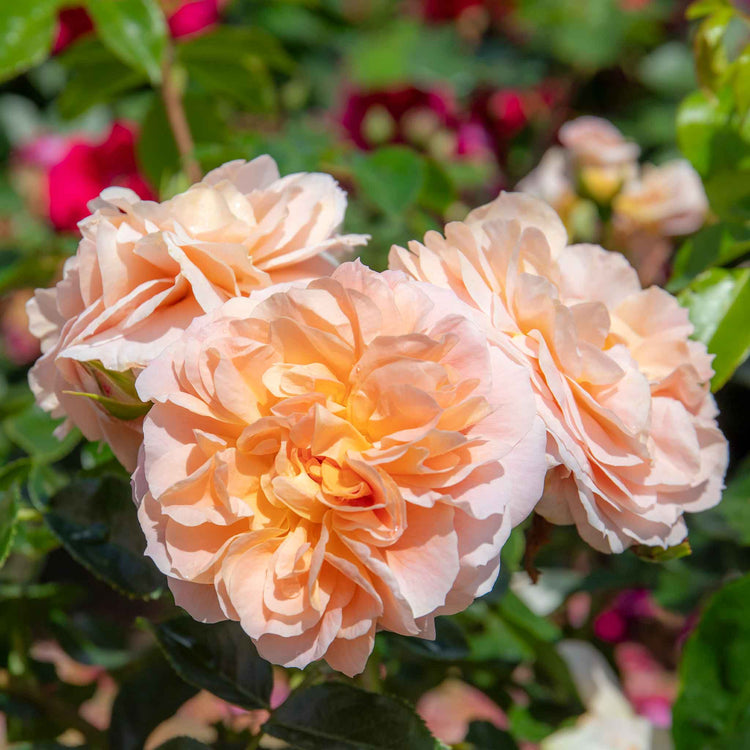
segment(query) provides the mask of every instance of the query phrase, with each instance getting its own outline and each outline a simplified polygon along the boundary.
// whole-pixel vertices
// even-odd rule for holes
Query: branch
[[[181,93],[174,74],[174,49],[172,44],[168,43],[164,55],[162,74],[161,94],[167,116],[181,159],[183,167],[191,183],[199,182],[202,176],[200,165],[194,155],[194,143],[187,118]]]

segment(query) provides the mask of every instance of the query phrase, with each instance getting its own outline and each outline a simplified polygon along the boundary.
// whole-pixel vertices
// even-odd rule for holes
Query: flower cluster
[[[455,159],[486,163],[495,160],[502,164],[506,159],[510,143],[521,132],[548,117],[551,106],[559,95],[553,82],[545,82],[532,89],[501,88],[475,90],[466,102],[459,101],[450,87],[443,86],[424,89],[412,86],[347,92],[339,119],[343,131],[358,148],[369,149],[386,144],[406,144],[439,159]]]
[[[565,124],[559,131],[560,146],[554,146],[545,153],[537,168],[520,182],[516,188],[543,199],[560,214],[570,235],[586,241],[605,241],[608,246],[624,253],[635,267],[643,284],[662,283],[666,280],[669,261],[673,250],[673,238],[693,233],[703,225],[708,212],[708,202],[699,176],[686,160],[673,160],[660,165],[638,165],[639,147],[626,139],[614,125],[598,117],[585,116]]]
[[[90,206],[93,213],[79,223],[82,239],[54,290],[39,290],[28,306],[32,328],[44,351],[29,377],[39,405],[93,439],[105,439],[132,474],[134,496],[149,555],[167,577],[176,602],[199,621],[238,620],[265,659],[298,668],[320,658],[350,676],[363,669],[379,629],[431,639],[436,616],[458,612],[492,587],[499,569],[499,552],[511,530],[535,511],[554,523],[575,523],[582,537],[597,549],[618,552],[633,544],[673,546],[686,536],[683,514],[718,503],[727,457],[708,383],[712,373],[705,347],[688,339],[692,328],[675,299],[658,288],[644,290],[624,257],[590,245],[568,246],[565,228],[553,209],[527,194],[506,194],[444,230],[391,252],[390,270],[378,274],[357,262],[338,262],[366,237],[338,234],[346,206],[345,194],[327,174],[280,175],[270,157],[225,164],[185,192],[162,203],[142,200],[127,188],[108,188]],[[619,169],[624,158],[612,156],[600,166]]]

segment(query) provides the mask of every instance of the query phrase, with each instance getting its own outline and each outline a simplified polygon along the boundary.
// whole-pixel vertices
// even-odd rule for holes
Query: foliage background
[[[671,733],[676,750],[750,746],[750,552],[750,466],[747,431],[750,369],[741,366],[750,344],[750,54],[747,17],[738,3],[702,0],[691,5],[665,0],[248,0],[182,3],[174,0],[88,0],[84,10],[60,0],[34,0],[0,7],[0,290],[2,298],[0,384],[0,709],[6,741],[18,747],[54,747],[55,743],[120,748],[256,747],[283,740],[295,747],[437,747],[413,705],[440,737],[435,715],[465,718],[460,733],[439,738],[477,748],[537,747],[563,726],[573,726],[586,707],[556,643],[571,638],[588,641],[615,667],[632,709]],[[361,258],[379,270],[393,241],[404,244],[513,186],[536,165],[564,122],[580,114],[604,115],[642,146],[644,158],[657,164],[683,153],[701,174],[711,207],[708,225],[679,244],[667,284],[690,309],[697,333],[715,354],[721,423],[732,445],[729,485],[720,507],[689,519],[691,555],[653,564],[630,553],[605,557],[585,547],[571,529],[557,528],[535,558],[542,581],[531,589],[523,574],[524,528],[516,531],[503,552],[503,571],[494,590],[461,615],[441,619],[435,643],[380,634],[372,662],[356,685],[319,667],[272,672],[234,624],[200,626],[176,611],[161,577],[144,556],[126,476],[105,447],[83,443],[76,432],[59,443],[51,420],[33,404],[25,373],[37,352],[25,329],[23,304],[31,288],[51,284],[76,245],[75,226],[85,201],[110,184],[127,184],[146,197],[168,197],[186,188],[196,175],[231,159],[271,153],[283,172],[327,170],[350,193],[346,230],[374,236]],[[165,100],[181,97],[193,143],[177,145]],[[585,239],[593,218],[583,210],[575,230]]]

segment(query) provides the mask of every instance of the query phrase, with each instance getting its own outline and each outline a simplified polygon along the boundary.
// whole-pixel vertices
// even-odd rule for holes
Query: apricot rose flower
[[[141,398],[155,402],[144,423],[144,442],[133,481],[139,518],[147,539],[147,553],[167,576],[177,603],[199,621],[238,620],[266,660],[298,668],[323,657],[336,670],[351,675],[363,670],[377,629],[434,638],[434,616],[459,611],[492,586],[498,571],[500,549],[511,528],[529,513],[541,494],[545,469],[543,424],[536,415],[528,374],[499,350],[488,345],[486,332],[465,316],[472,312],[449,291],[415,282],[396,272],[376,273],[357,263],[346,263],[327,278],[234,300],[194,322],[182,338],[149,363],[135,384]]]
[[[162,203],[141,200],[131,189],[109,188],[88,205],[93,213],[79,224],[82,236],[76,255],[66,262],[63,279],[52,289],[38,290],[28,307],[31,331],[41,340],[43,355],[30,373],[30,385],[40,405],[56,417],[68,417],[61,427],[62,435],[74,424],[91,440],[107,439],[120,460],[132,471],[141,439],[140,420],[124,421],[81,392],[122,402],[132,411],[138,409],[132,384],[139,370],[184,330],[195,317],[218,307],[226,300],[281,281],[329,274],[336,264],[330,253],[364,243],[364,236],[335,234],[344,217],[346,197],[331,176],[323,174],[295,174],[280,178],[275,162],[266,155],[249,162],[235,161],[218,168],[184,192]]]
[[[538,410],[547,425],[549,470],[543,498],[535,511],[557,525],[575,523],[583,539],[599,550],[619,552],[634,544],[668,547],[680,542],[687,535],[682,513],[705,509],[719,502],[727,460],[727,445],[715,421],[717,410],[708,387],[712,372],[705,346],[689,339],[692,329],[687,313],[669,293],[654,286],[643,291],[635,272],[622,255],[591,245],[567,246],[566,230],[553,210],[539,199],[520,194],[502,194],[496,201],[471,213],[465,223],[448,224],[444,236],[430,231],[423,242],[391,249],[390,266],[425,281],[452,289],[492,324],[494,343],[525,362],[531,374]]]

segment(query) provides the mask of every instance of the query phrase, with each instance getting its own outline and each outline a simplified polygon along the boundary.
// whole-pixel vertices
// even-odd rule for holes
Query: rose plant
[[[151,0],[46,1],[0,11],[0,745],[27,747],[158,748],[461,748],[694,750],[747,744],[748,462],[744,421],[749,305],[747,172],[746,15],[725,0],[695,3],[686,20],[669,3],[509,3],[380,1],[371,3],[161,2]]]

